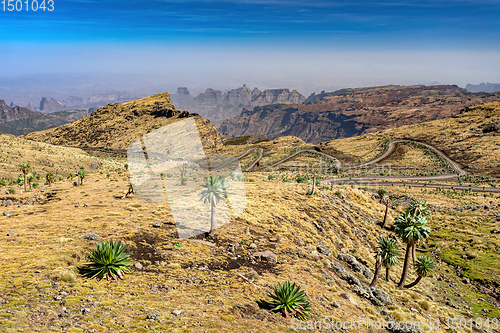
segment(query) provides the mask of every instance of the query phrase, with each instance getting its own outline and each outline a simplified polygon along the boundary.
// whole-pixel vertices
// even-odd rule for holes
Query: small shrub
[[[92,279],[95,278],[99,281],[103,278],[117,280],[118,278],[123,279],[123,274],[130,271],[130,266],[133,262],[130,258],[130,254],[126,253],[127,245],[122,245],[121,241],[115,242],[109,240],[106,242],[102,242],[97,245],[96,249],[90,250],[90,254],[86,256],[91,263],[84,265],[80,270],[81,274]]]
[[[39,183],[38,182],[34,182],[32,185],[33,188],[38,188],[39,187]]]
[[[286,317],[293,316],[297,317],[302,320],[306,319],[310,312],[310,305],[304,292],[300,287],[295,285],[295,283],[291,284],[289,281],[285,281],[281,286],[279,282],[276,287],[273,287],[273,292],[268,292],[268,296],[274,299],[269,304],[273,306],[273,311],[278,311],[283,313]]]
[[[8,190],[9,194],[15,194],[15,189],[13,188],[9,188]]]

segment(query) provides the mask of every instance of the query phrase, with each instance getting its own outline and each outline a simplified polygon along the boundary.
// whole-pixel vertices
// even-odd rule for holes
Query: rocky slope
[[[298,104],[305,101],[305,97],[295,90],[291,91],[288,89],[271,89],[262,91],[255,87],[252,91],[246,85],[225,93],[219,90],[209,89],[195,97],[191,96],[187,87],[179,87],[176,94],[172,95],[172,102],[178,108],[187,110],[198,113],[203,117],[208,119],[216,125],[219,125],[225,120],[236,116],[241,113],[242,109],[272,104]]]
[[[463,89],[456,86],[393,86],[388,86],[352,89],[343,89],[335,92],[312,95],[303,104],[285,105],[271,105],[246,109],[237,117],[224,121],[219,128],[220,132],[234,137],[263,134],[272,139],[277,137],[290,135],[297,136],[307,142],[315,143],[373,132],[390,128],[443,118],[456,114],[464,107],[479,103],[500,100],[500,93],[491,94],[485,93],[470,93]]]
[[[35,131],[43,130],[63,125],[87,115],[87,111],[83,110],[74,110],[49,114],[32,111],[28,109],[17,106],[9,106],[2,100],[0,100],[0,133],[19,135]]]
[[[191,114],[186,111],[182,112],[178,110],[171,104],[169,93],[162,93],[135,101],[120,104],[114,103],[106,105],[89,115],[72,123],[49,130],[24,135],[27,139],[59,145],[75,147],[85,147],[109,150],[124,151],[129,147],[131,143],[149,132],[184,118],[194,117],[204,146],[209,147],[214,147],[221,144],[220,136],[215,126],[211,125],[210,121],[203,119],[197,114]]]

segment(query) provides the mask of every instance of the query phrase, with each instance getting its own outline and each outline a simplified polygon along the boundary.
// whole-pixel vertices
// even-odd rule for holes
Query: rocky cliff
[[[292,135],[297,136],[307,142],[315,143],[377,131],[399,126],[413,124],[446,117],[457,113],[466,106],[484,102],[496,101],[500,99],[500,93],[493,94],[483,93],[470,93],[466,90],[453,85],[447,86],[398,86],[393,85],[388,86],[352,89],[344,89],[333,92],[323,92],[317,95],[313,94],[303,104],[285,105],[270,105],[246,109],[237,117],[224,121],[219,128],[220,132],[234,137],[263,134],[272,139],[282,136]]]
[[[262,91],[257,88],[251,90],[246,85],[229,91],[226,94],[219,90],[215,90],[210,88],[195,97],[191,96],[186,87],[179,87],[176,94],[172,95],[172,101],[177,108],[189,110],[191,112],[195,112],[208,119],[214,124],[219,125],[225,120],[236,116],[240,114],[244,108],[251,108],[271,104],[295,104],[304,102],[305,98],[296,90],[291,91],[288,89],[271,89]]]

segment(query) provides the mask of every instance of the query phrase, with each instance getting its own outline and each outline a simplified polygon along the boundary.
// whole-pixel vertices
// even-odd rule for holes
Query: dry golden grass
[[[260,180],[267,174],[252,174],[256,181],[246,183],[248,206],[244,214],[232,222],[218,229],[219,246],[213,247],[191,241],[172,238],[175,233],[172,217],[166,205],[141,202],[133,196],[126,199],[115,199],[113,195],[124,195],[129,184],[124,176],[113,173],[110,178],[99,174],[90,175],[83,187],[73,187],[68,180],[32,193],[15,194],[12,198],[54,194],[44,205],[0,207],[0,254],[3,268],[0,272],[0,296],[5,302],[0,305],[0,312],[6,314],[0,324],[4,331],[30,331],[33,326],[54,331],[64,327],[76,332],[85,329],[146,332],[146,326],[161,331],[177,332],[188,331],[200,332],[209,331],[236,332],[289,331],[290,321],[257,307],[255,300],[267,298],[266,293],[275,283],[290,280],[298,283],[306,290],[313,308],[311,318],[318,320],[327,317],[339,320],[364,317],[377,319],[378,313],[370,303],[354,294],[349,286],[327,267],[326,255],[315,258],[311,253],[319,240],[334,252],[329,259],[335,263],[334,255],[347,251],[362,260],[373,270],[375,244],[380,234],[389,234],[373,223],[382,218],[384,207],[368,193],[349,186],[338,186],[320,193],[339,199],[334,193],[338,191],[348,199],[341,201],[351,207],[348,211],[320,196],[305,196],[309,186]],[[136,259],[145,266],[146,270],[137,270],[118,283],[89,281],[74,272],[85,260],[85,254],[97,241],[82,239],[83,234],[96,233],[103,239],[122,239],[134,249],[138,246],[146,253],[157,252],[158,264],[146,258]],[[389,292],[396,305],[395,315],[411,320],[425,320],[429,314],[434,317],[445,313],[458,317],[460,313],[444,305],[440,298],[441,290],[435,289],[435,278],[426,278],[411,292],[396,290],[393,283],[379,282],[380,287]],[[230,271],[192,268],[226,261],[237,254],[244,258],[259,250],[270,250],[277,254],[279,262],[275,270],[264,270],[261,274],[253,268],[244,266]],[[339,295],[345,292],[353,294],[360,306],[354,306]],[[147,315],[154,310],[159,311],[162,322],[147,320]],[[58,317],[64,305],[69,311],[68,317]],[[165,224],[163,228],[152,228],[152,223],[159,220]],[[311,222],[324,223],[324,232],[319,231]],[[234,254],[227,252],[233,242],[238,244]],[[391,273],[395,280],[400,273],[400,266]],[[340,304],[340,309],[329,306],[333,299]],[[171,314],[175,308],[183,311],[179,317]],[[15,212],[13,216],[1,216],[4,211]],[[439,274],[452,274],[440,266]],[[390,211],[391,222],[398,211]],[[410,307],[420,310],[420,314],[409,311]],[[472,301],[478,294],[468,293]],[[332,276],[333,280],[325,279],[322,274]],[[14,236],[4,236],[12,229]],[[435,302],[425,295],[435,295]],[[238,304],[248,308],[237,310]],[[69,295],[59,299],[61,292]],[[258,249],[249,248],[254,242]],[[365,284],[370,282],[358,275]],[[409,280],[416,278],[412,271]]]
[[[76,174],[80,167],[84,167],[87,173],[94,173],[102,171],[106,172],[110,170],[123,169],[126,162],[126,157],[114,154],[94,153],[89,154],[88,152],[77,148],[67,148],[41,142],[35,142],[10,135],[0,135],[0,179],[11,180],[18,177],[22,174],[19,168],[21,164],[28,163],[31,167],[30,171],[38,173],[42,177],[41,180],[34,180],[40,183],[45,183],[45,173],[50,172],[55,176],[57,181],[60,175],[66,179],[70,173]]]

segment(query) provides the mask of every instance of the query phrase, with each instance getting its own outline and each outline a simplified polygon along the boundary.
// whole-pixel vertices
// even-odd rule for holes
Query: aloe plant
[[[291,284],[289,281],[285,281],[281,286],[279,282],[276,287],[273,287],[273,293],[268,291],[268,296],[272,298],[272,301],[268,303],[274,307],[272,311],[281,311],[286,317],[293,316],[297,317],[302,320],[305,320],[308,316],[310,312],[310,305],[304,292],[300,287],[295,285],[295,283]]]
[[[90,250],[90,254],[86,256],[91,263],[86,264],[79,270],[84,277],[95,278],[99,281],[103,278],[118,280],[118,278],[123,279],[123,274],[130,271],[130,266],[133,262],[130,258],[130,254],[126,253],[127,245],[122,245],[120,241],[114,243],[112,239],[106,242],[102,242],[97,245],[96,249]]]

